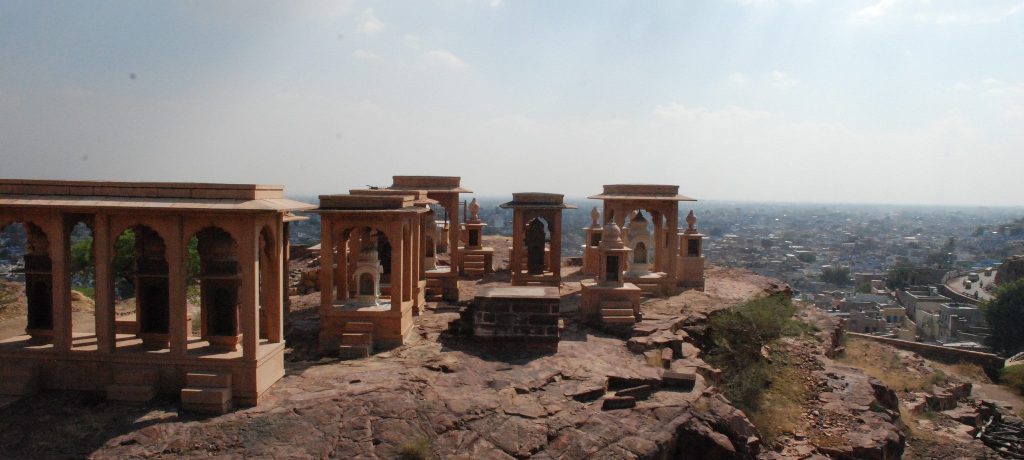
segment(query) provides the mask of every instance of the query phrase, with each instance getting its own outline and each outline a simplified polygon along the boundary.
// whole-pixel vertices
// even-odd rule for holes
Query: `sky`
[[[459,175],[464,186],[486,197],[526,191],[554,192],[577,198],[597,193],[605,183],[676,183],[683,194],[704,200],[1024,206],[1024,0],[706,0],[657,2],[482,0],[394,1],[0,1],[0,178],[215,182],[283,184],[290,196],[341,193],[368,185],[388,185],[395,174]]]

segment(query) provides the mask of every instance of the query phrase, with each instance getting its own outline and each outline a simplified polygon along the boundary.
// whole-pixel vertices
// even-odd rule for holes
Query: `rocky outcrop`
[[[1024,255],[1016,255],[1008,258],[1000,265],[996,274],[995,282],[998,284],[1010,283],[1023,277],[1024,277]]]

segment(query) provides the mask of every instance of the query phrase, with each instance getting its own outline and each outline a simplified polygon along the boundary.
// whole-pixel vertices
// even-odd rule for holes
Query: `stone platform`
[[[494,342],[514,342],[521,343],[531,348],[557,350],[559,338],[559,315],[560,297],[558,287],[495,287],[485,288],[478,292],[464,317],[472,324],[467,328],[476,339]]]

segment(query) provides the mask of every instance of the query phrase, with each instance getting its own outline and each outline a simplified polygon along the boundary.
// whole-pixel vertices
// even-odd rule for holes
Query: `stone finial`
[[[469,209],[470,215],[469,219],[471,222],[475,222],[479,221],[478,212],[479,214],[480,206],[476,198],[473,198],[469,204]]]
[[[592,220],[592,224],[591,227],[594,228],[600,228],[599,220],[600,216],[600,212],[598,210],[596,206],[594,206],[591,211],[590,216]]]
[[[692,231],[696,230],[695,226],[697,222],[697,218],[696,218],[694,213],[691,209],[686,217],[686,221],[688,225],[688,230]]]
[[[607,248],[620,248],[625,247],[621,237],[621,228],[612,220],[603,226],[601,241],[601,246]]]

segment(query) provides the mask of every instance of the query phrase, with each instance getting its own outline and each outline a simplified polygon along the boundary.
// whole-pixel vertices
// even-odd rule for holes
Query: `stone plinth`
[[[496,342],[519,342],[531,347],[556,350],[559,339],[559,312],[560,298],[558,288],[548,287],[494,287],[482,290],[476,296],[471,307],[473,324],[472,329],[473,336],[479,339]]]
[[[630,309],[634,318],[640,317],[640,300],[643,290],[639,287],[631,283],[624,283],[620,285],[605,286],[593,281],[582,281],[581,286],[580,319],[591,324],[599,324],[603,322],[602,309],[614,310],[625,309]]]
[[[704,256],[692,257],[683,256],[679,258],[678,269],[678,282],[680,287],[697,289],[703,291],[705,287],[705,276],[704,272],[705,260]]]

